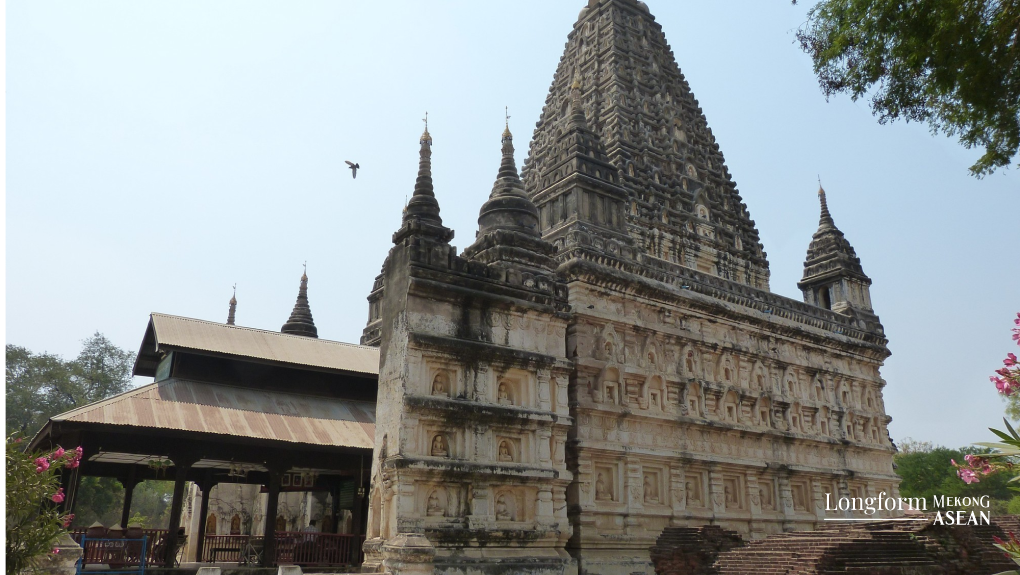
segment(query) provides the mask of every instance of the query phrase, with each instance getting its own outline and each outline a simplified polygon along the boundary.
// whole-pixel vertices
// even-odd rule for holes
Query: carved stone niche
[[[735,391],[731,390],[725,394],[722,408],[720,411],[720,418],[731,423],[736,423],[739,419],[740,407],[739,398]]]
[[[644,505],[667,505],[667,492],[665,488],[666,473],[664,469],[653,467],[644,467],[642,471],[643,479],[642,492]]]
[[[493,501],[494,516],[497,522],[518,521],[524,521],[528,519],[525,516],[524,494],[520,489],[505,488],[495,490]]]
[[[457,388],[457,374],[454,370],[443,367],[433,367],[429,369],[429,377],[426,383],[424,391],[426,394],[439,397],[455,397],[460,392]]]
[[[495,440],[496,451],[495,458],[498,462],[507,463],[517,463],[522,462],[521,445],[520,439],[500,436]]]
[[[433,457],[451,458],[454,457],[451,433],[441,430],[432,429],[427,431],[426,436],[428,439],[428,444],[425,449],[426,454]]]
[[[593,466],[593,498],[595,503],[606,502],[619,502],[618,477],[618,471],[616,465],[601,465],[597,464]]]
[[[687,411],[686,415],[690,417],[702,417],[702,413],[700,408],[701,402],[701,387],[697,382],[691,381],[685,385],[684,392],[684,396],[685,406]]]
[[[491,401],[504,406],[513,406],[534,407],[534,387],[532,383],[533,375],[523,370],[513,369],[497,376],[491,392]]]
[[[419,505],[423,511],[422,515],[428,517],[433,517],[440,518],[453,516],[457,514],[451,510],[452,499],[450,490],[445,486],[434,484],[423,484],[421,488],[422,499]]]
[[[743,495],[743,479],[739,476],[731,475],[727,475],[723,477],[724,504],[727,511],[745,509],[746,506]]]
[[[775,511],[777,508],[776,504],[777,498],[775,481],[770,478],[759,478],[757,490],[760,501],[760,506],[762,511]]]
[[[653,375],[646,381],[645,385],[646,389],[647,403],[645,408],[653,412],[662,412],[667,411],[667,392],[665,380],[661,375]]]
[[[790,482],[793,505],[794,510],[798,512],[808,511],[811,491],[806,481],[792,481]]]
[[[612,405],[620,405],[623,386],[620,369],[615,365],[605,366],[599,375],[593,390],[593,399],[597,402]]]
[[[689,469],[685,473],[685,480],[684,489],[688,508],[703,508],[707,507],[707,497],[704,487],[705,484],[704,479],[703,472],[694,471]]]
[[[596,342],[595,357],[602,361],[618,363],[623,363],[624,351],[622,340],[613,328],[612,324],[607,324],[599,333]]]

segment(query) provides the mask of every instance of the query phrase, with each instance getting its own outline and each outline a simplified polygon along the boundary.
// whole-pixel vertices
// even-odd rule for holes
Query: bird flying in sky
[[[348,166],[352,171],[352,178],[356,179],[357,171],[360,167],[361,166],[357,163],[353,163],[350,161],[345,161]]]

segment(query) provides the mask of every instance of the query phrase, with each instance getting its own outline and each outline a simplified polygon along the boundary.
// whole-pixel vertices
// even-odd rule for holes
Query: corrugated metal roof
[[[332,369],[377,376],[379,365],[379,348],[344,343],[218,323],[164,314],[151,313],[151,322],[157,350],[162,347],[183,348],[320,368]]]
[[[151,384],[55,416],[50,420],[198,432],[328,446],[337,446],[372,449],[374,443],[375,425],[375,402],[350,400],[235,387],[178,379],[169,379]]]

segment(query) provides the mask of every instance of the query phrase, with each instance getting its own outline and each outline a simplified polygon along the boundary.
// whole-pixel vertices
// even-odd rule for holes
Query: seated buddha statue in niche
[[[514,405],[513,401],[510,396],[508,388],[506,383],[501,382],[498,387],[497,394],[497,400],[498,404],[503,405]]]
[[[441,507],[441,503],[437,491],[433,491],[430,495],[427,502],[427,516],[445,516],[445,511]]]
[[[445,440],[442,435],[437,435],[432,439],[431,451],[431,455],[434,456],[444,457],[448,456],[448,452]]]
[[[446,372],[438,372],[433,379],[431,394],[434,395],[449,396],[449,390],[450,388],[448,376]]]
[[[514,460],[510,447],[507,441],[501,441],[499,445],[498,452],[498,457],[499,461],[509,462],[513,462]]]
[[[496,507],[496,519],[502,521],[509,521],[513,519],[507,504],[506,495],[501,495],[497,498]]]
[[[697,503],[699,506],[701,503],[700,493],[695,488],[692,482],[688,481],[685,486],[686,492],[686,497],[688,502]]]

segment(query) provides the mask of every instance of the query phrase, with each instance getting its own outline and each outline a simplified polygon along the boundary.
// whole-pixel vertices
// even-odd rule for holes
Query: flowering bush
[[[59,534],[70,525],[73,516],[60,514],[55,504],[63,502],[65,498],[64,490],[59,487],[58,471],[63,468],[73,469],[79,466],[82,453],[81,446],[69,451],[59,447],[53,452],[25,453],[22,440],[9,437],[6,446],[6,575],[15,575],[32,566],[35,559],[48,553],[56,552],[52,545]]]
[[[990,377],[991,382],[994,383],[998,391],[1003,395],[1010,396],[1014,393],[1020,390],[1020,361],[1015,354],[1010,352],[1003,362],[1004,367],[995,371],[996,375]],[[1014,322],[1018,326],[1012,329],[1013,334],[1012,338],[1020,346],[1020,312]]]
[[[978,444],[995,449],[995,453],[979,457],[969,456],[965,457],[965,465],[958,465],[955,461],[951,462],[958,470],[958,476],[968,484],[978,482],[980,476],[1000,471],[1008,471],[1014,474],[1010,483],[1020,481],[1020,475],[1016,475],[1011,460],[1020,456],[1020,436],[1007,420],[1003,420],[1008,433],[991,428],[989,429],[1003,441],[998,443],[982,443]],[[1009,397],[1020,390],[1020,364],[1016,355],[1010,351],[1003,362],[1004,367],[995,371],[996,375],[989,378],[1001,395]],[[1008,533],[1009,541],[1004,541],[996,537],[996,546],[1020,566],[1020,540],[1012,533]],[[1016,327],[1012,328],[1012,339],[1020,346],[1020,312],[1014,322]],[[1015,491],[1020,491],[1018,487],[1010,487]],[[1012,572],[1020,575],[1019,571]]]

